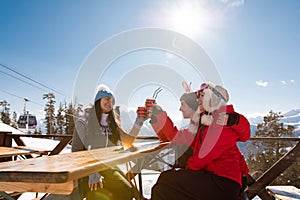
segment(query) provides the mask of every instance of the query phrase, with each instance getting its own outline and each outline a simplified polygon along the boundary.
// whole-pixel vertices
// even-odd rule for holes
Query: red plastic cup
[[[147,114],[147,110],[146,107],[138,107],[137,112],[138,117],[144,118],[144,116],[145,118]]]
[[[149,110],[150,110],[154,103],[156,102],[155,99],[146,99],[145,105],[148,111]]]

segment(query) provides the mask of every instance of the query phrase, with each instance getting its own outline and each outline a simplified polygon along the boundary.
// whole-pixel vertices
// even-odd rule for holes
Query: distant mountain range
[[[284,123],[284,125],[290,125],[294,126],[296,135],[296,137],[300,137],[300,109],[294,109],[290,111],[285,113],[282,113],[283,118],[281,118],[280,122]],[[248,118],[248,119],[251,124],[251,130],[252,134],[254,133],[256,129],[256,125],[263,122],[263,116],[257,116],[259,117],[252,118]]]
[[[280,122],[284,123],[285,126],[290,125],[294,126],[295,130],[295,136],[293,137],[300,137],[300,109],[295,109],[286,113],[282,113],[283,118],[281,118]],[[252,118],[248,118],[249,121],[251,125],[251,136],[254,136],[257,129],[257,124],[262,123],[263,121],[263,117],[265,116],[257,116],[259,117]],[[252,145],[248,142],[245,143],[239,142],[238,145],[245,157],[247,157],[247,149]]]

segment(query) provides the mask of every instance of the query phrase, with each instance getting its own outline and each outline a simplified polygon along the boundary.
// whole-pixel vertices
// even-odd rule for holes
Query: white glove
[[[91,191],[96,190],[97,190],[98,186],[100,187],[98,188],[103,188],[103,179],[102,181],[103,177],[98,173],[92,173],[94,174],[90,174],[89,177],[88,184]]]

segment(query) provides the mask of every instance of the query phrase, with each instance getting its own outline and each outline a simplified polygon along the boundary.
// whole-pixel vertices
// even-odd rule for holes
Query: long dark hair
[[[90,134],[96,134],[100,129],[100,124],[102,116],[103,111],[100,103],[101,99],[98,99],[92,107],[90,113],[88,117],[88,129]],[[113,108],[112,110],[107,113],[108,115],[107,122],[110,129],[112,133],[113,134],[108,136],[109,140],[114,144],[117,145],[118,140],[120,140],[120,128],[117,123],[116,120]]]

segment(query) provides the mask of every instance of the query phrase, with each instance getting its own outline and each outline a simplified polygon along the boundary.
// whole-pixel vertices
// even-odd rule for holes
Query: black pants
[[[82,199],[86,196],[86,200],[132,200],[132,199],[137,193],[135,189],[130,182],[126,179],[124,175],[120,170],[112,169],[107,169],[109,170],[101,171],[100,174],[104,177],[103,188],[104,189],[99,189],[95,191],[90,191],[89,187],[88,186],[88,177],[83,178],[78,181],[78,186],[80,199]],[[77,195],[73,195],[73,199]]]
[[[152,190],[151,200],[221,200],[237,200],[239,194],[240,186],[237,182],[223,177],[218,176],[208,172],[202,171],[197,171],[182,169],[177,170],[171,170],[162,172]]]

